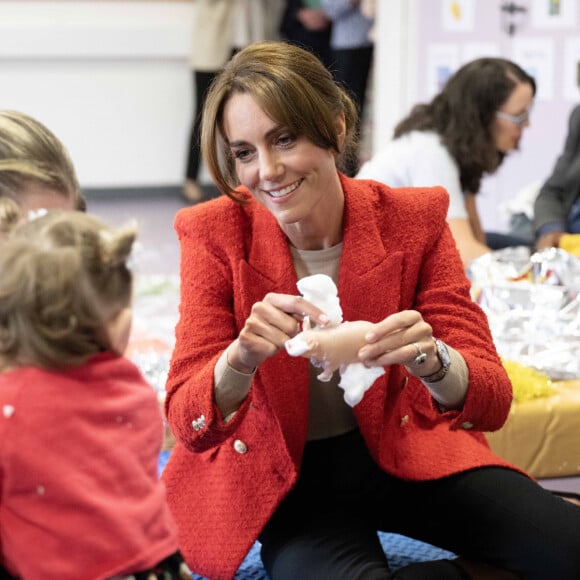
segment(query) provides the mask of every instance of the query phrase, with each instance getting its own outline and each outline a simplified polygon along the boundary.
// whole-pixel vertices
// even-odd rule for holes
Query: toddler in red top
[[[83,213],[56,211],[10,227],[0,249],[0,563],[3,573],[30,580],[53,578],[76,580],[98,580],[149,572],[153,578],[190,578],[178,551],[176,529],[166,502],[164,485],[158,479],[157,462],[162,440],[163,424],[156,396],[133,363],[123,357],[131,325],[132,274],[126,264],[136,235],[134,227],[114,231],[93,217]],[[13,214],[14,208],[8,200],[0,199],[0,217]],[[11,211],[1,211],[5,201]]]

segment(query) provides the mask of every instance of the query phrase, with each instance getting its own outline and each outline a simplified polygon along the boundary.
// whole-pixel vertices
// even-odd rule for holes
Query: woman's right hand
[[[239,372],[250,373],[269,357],[275,355],[280,349],[284,348],[287,341],[295,336],[302,330],[301,323],[307,316],[312,324],[322,327],[326,326],[329,321],[327,316],[318,308],[300,296],[274,293],[268,293],[263,300],[254,304],[237,340],[228,351],[228,364]]]

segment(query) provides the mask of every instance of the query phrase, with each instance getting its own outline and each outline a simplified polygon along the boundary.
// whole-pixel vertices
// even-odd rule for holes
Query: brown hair
[[[53,211],[43,216],[17,225],[2,244],[0,251],[0,367],[28,365],[50,368],[61,368],[81,364],[94,354],[110,348],[104,332],[105,324],[131,303],[132,276],[126,263],[136,236],[135,227],[114,231],[94,217],[81,212]]]
[[[436,95],[430,103],[417,105],[411,110],[410,114],[397,125],[394,132],[395,139],[412,131],[434,131],[440,135],[443,143],[459,167],[461,187],[465,192],[476,194],[479,190],[484,173],[493,173],[501,164],[505,155],[497,150],[491,131],[491,127],[496,113],[509,97],[518,84],[525,83],[530,85],[534,95],[536,90],[535,80],[528,73],[515,63],[506,59],[485,57],[470,62],[461,67],[447,82],[440,93]]]
[[[9,198],[5,197],[0,197],[0,243],[17,224],[21,217],[21,213],[19,207],[16,202]]]
[[[40,122],[29,116],[16,111],[2,110],[0,114],[0,197],[8,197],[17,202],[29,184],[38,183],[47,186],[60,193],[63,197],[72,199],[76,209],[83,211],[86,209],[86,202],[81,192],[72,162],[66,149],[59,139]]]
[[[224,107],[234,93],[244,93],[253,96],[268,116],[298,136],[304,136],[317,146],[336,152],[338,168],[343,167],[356,150],[356,127],[357,115],[356,106],[344,90],[336,83],[331,74],[313,54],[299,47],[283,42],[265,42],[252,44],[237,53],[227,64],[212,84],[205,101],[203,113],[201,142],[203,155],[211,175],[219,190],[237,201],[242,201],[233,191],[238,184],[234,162],[229,150],[223,123]],[[336,119],[339,114],[344,114],[346,126],[346,135],[344,143],[340,144]]]

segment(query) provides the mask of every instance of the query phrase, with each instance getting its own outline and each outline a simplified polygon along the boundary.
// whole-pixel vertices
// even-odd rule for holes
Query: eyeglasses
[[[496,117],[504,119],[514,123],[518,128],[522,126],[529,121],[530,111],[526,110],[521,114],[516,116],[500,111],[495,112]]]

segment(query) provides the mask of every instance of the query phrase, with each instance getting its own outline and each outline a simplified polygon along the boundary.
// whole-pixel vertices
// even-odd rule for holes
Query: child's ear
[[[128,345],[132,323],[132,307],[126,307],[120,311],[107,322],[105,326],[105,330],[107,335],[110,350],[121,356],[123,355]]]

